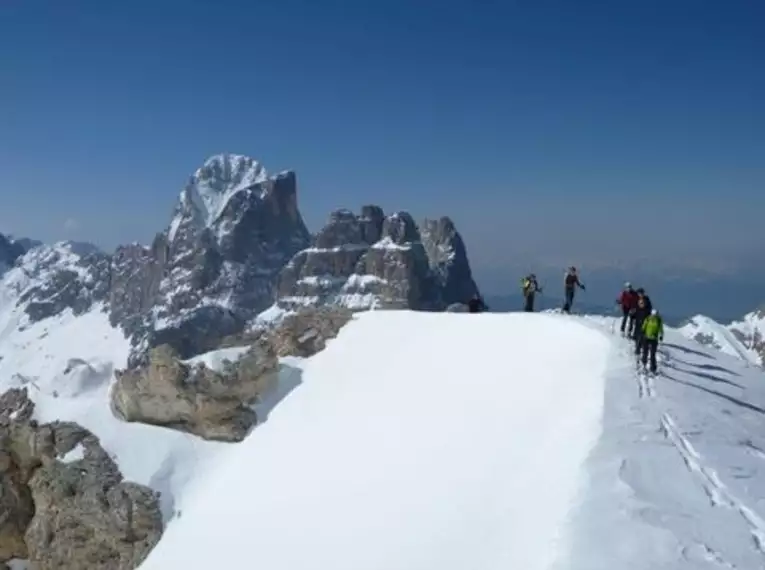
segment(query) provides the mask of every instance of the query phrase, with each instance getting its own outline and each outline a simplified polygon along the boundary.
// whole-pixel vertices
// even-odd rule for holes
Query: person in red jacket
[[[632,287],[631,283],[627,282],[616,303],[622,308],[623,316],[620,329],[623,336],[626,328],[626,333],[629,338],[634,338],[635,318],[639,295]]]

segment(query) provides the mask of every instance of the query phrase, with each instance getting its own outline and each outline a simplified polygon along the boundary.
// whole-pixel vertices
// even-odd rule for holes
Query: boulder
[[[271,343],[260,337],[241,359],[221,372],[214,371],[201,364],[192,366],[181,361],[177,352],[165,344],[150,350],[148,364],[131,369],[116,372],[117,380],[111,392],[111,403],[114,414],[126,421],[163,426],[188,432],[209,440],[228,441],[242,441],[257,420],[256,414],[250,405],[278,380],[278,358]]]

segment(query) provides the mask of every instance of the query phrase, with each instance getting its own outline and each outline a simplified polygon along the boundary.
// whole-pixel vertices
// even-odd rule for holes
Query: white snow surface
[[[211,351],[191,358],[183,361],[190,365],[203,364],[208,368],[217,371],[223,370],[226,361],[233,363],[237,361],[249,350],[249,346],[238,346]]]
[[[303,369],[303,384],[276,408],[269,419],[242,444],[230,451],[142,568],[238,566],[257,552],[258,565],[272,570],[314,568],[356,569],[433,568],[548,568],[567,543],[565,520],[583,484],[582,464],[598,438],[602,396],[610,351],[608,338],[576,323],[511,315],[485,315],[475,320],[447,315],[381,311],[361,315]],[[474,360],[475,349],[487,355],[500,355],[512,340],[527,358]],[[561,346],[560,360],[544,359],[548,348],[537,339],[550,333]],[[532,504],[519,504],[518,498],[545,488]]]
[[[660,352],[662,374],[652,379],[636,372],[632,343],[613,334],[613,318],[538,314],[435,314],[378,311],[359,314],[322,353],[299,364],[301,379],[245,442],[228,448],[186,497],[183,516],[173,521],[141,569],[232,567],[370,569],[553,569],[557,570],[668,569],[761,569],[765,563],[765,380],[760,369],[686,339],[681,332],[669,329]]]

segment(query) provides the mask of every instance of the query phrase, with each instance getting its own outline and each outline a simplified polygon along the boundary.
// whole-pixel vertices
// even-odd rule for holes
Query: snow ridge
[[[765,320],[759,312],[747,314],[742,321],[734,322],[728,325],[723,325],[706,316],[697,315],[688,320],[680,329],[686,337],[695,340],[701,344],[711,346],[727,354],[735,356],[752,365],[761,366],[765,363],[765,348],[761,331],[765,329]]]

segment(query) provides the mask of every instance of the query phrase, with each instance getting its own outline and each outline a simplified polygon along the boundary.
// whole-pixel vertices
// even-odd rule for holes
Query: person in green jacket
[[[642,346],[642,364],[646,368],[650,356],[650,372],[655,374],[657,370],[656,354],[658,347],[658,343],[663,340],[663,336],[664,332],[662,319],[655,308],[648,317],[643,321],[642,326],[643,339]]]

